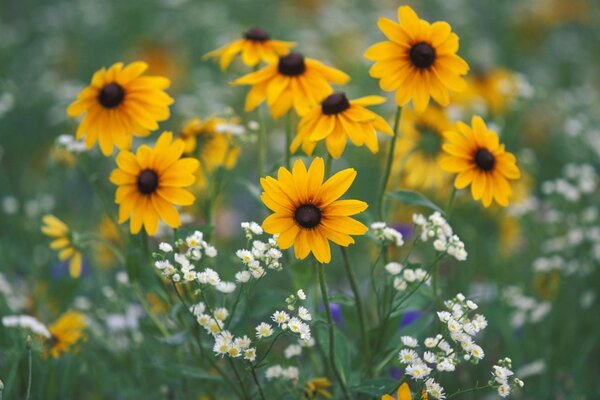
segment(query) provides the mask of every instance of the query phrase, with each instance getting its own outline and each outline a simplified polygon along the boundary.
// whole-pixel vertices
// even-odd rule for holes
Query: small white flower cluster
[[[56,144],[71,153],[81,153],[87,150],[85,143],[81,140],[76,140],[73,135],[64,134],[59,136],[56,140]]]
[[[404,266],[400,263],[396,262],[390,262],[383,268],[390,274],[395,277],[393,283],[394,288],[399,291],[405,291],[410,283],[419,283],[423,282],[428,285],[431,285],[431,280],[427,272],[421,268],[412,269]]]
[[[277,245],[276,236],[273,236],[266,242],[258,240],[253,240],[251,249],[241,249],[236,251],[236,255],[248,269],[240,271],[236,274],[236,280],[241,283],[247,282],[252,278],[259,279],[265,276],[268,269],[279,271],[283,269],[280,259],[282,258],[283,254]],[[261,234],[263,232],[261,227],[256,222],[245,222],[241,224],[246,234],[247,240],[252,240],[255,235]]]
[[[297,367],[291,366],[285,368],[280,365],[275,365],[268,368],[265,372],[265,377],[269,380],[275,379],[277,378],[291,381],[294,383],[298,381],[299,377],[299,370]]]
[[[438,312],[438,317],[448,327],[449,340],[445,339],[444,335],[438,334],[434,337],[427,337],[423,343],[425,348],[421,355],[415,349],[420,346],[418,340],[411,336],[404,336],[400,338],[405,347],[399,353],[399,361],[406,366],[405,373],[414,379],[424,381],[427,393],[433,398],[441,400],[445,399],[444,389],[431,375],[435,372],[453,372],[461,361],[459,357],[459,352],[463,354],[462,359],[476,363],[485,356],[483,349],[474,342],[473,337],[487,326],[487,320],[481,315],[474,315],[471,319],[469,315],[478,307],[475,303],[465,298],[462,294],[458,294],[454,299],[445,302],[446,310]],[[452,347],[451,342],[459,343],[460,347],[459,351]]]
[[[377,239],[386,244],[390,243],[397,247],[404,245],[403,235],[399,232],[393,228],[387,226],[385,222],[375,222],[370,225],[373,232]]]
[[[28,315],[13,315],[11,316],[6,316],[2,317],[2,325],[6,327],[16,327],[28,330],[37,335],[43,336],[50,339],[51,335],[47,328],[44,324],[33,317]]]
[[[502,292],[502,299],[510,306],[516,309],[511,318],[511,326],[516,329],[520,328],[527,323],[538,323],[550,312],[552,307],[550,302],[544,301],[542,302],[537,300],[536,298],[524,295],[521,288],[514,286],[509,286]]]
[[[511,359],[507,357],[498,361],[498,365],[493,365],[492,377],[494,378],[488,383],[493,386],[498,385],[497,389],[498,393],[501,397],[506,397],[510,395],[512,389],[524,386],[524,382],[518,378],[514,378],[510,383],[510,378],[515,374],[512,370],[512,363]]]
[[[427,218],[420,214],[413,214],[413,222],[421,228],[421,233],[420,238],[424,242],[434,238],[433,246],[437,251],[446,253],[452,256],[459,261],[464,261],[467,257],[467,253],[464,244],[457,235],[454,234],[452,229],[440,212],[436,211]]]
[[[232,282],[222,281],[218,273],[214,270],[210,268],[205,268],[202,272],[197,271],[194,263],[200,260],[205,256],[211,258],[217,257],[217,250],[212,246],[203,240],[203,233],[196,231],[184,240],[180,239],[175,242],[175,249],[186,249],[182,252],[174,252],[174,248],[171,244],[164,242],[159,244],[159,252],[153,255],[157,259],[154,264],[161,274],[174,282],[196,282],[202,285],[211,285],[217,290],[226,294],[231,293],[236,289],[236,285]],[[173,262],[167,259],[172,256]]]
[[[312,321],[312,315],[304,306],[297,307],[297,315],[291,315],[287,312],[282,310],[274,312],[271,317],[271,320],[276,323],[278,327],[284,331],[288,330],[298,335],[300,340],[299,344],[304,347],[311,347],[313,342],[310,327],[306,321]],[[272,326],[268,323],[264,322],[258,325],[255,329],[257,338],[266,338],[274,334]],[[303,290],[299,289],[295,295],[288,296],[286,302],[288,305],[288,310],[292,311],[296,310],[295,303],[299,300],[305,300],[306,296]]]
[[[598,187],[597,175],[592,165],[588,164],[567,164],[563,170],[563,177],[557,179],[552,181],[547,181],[542,184],[542,192],[547,195],[556,194],[562,197],[569,202],[576,202],[580,200],[583,195],[594,193]]]
[[[447,311],[441,311],[437,313],[440,321],[446,324],[451,339],[455,342],[460,345],[463,352],[463,358],[471,361],[476,364],[480,360],[484,358],[484,350],[474,342],[474,338],[478,333],[486,328],[488,324],[486,318],[480,314],[475,314],[471,316],[472,312],[479,307],[472,300],[467,300],[463,294],[459,293],[452,299],[444,302]]]
[[[233,358],[243,357],[246,361],[254,362],[256,358],[256,348],[251,347],[251,340],[247,336],[239,337],[234,337],[228,330],[223,330],[214,335],[215,341],[213,348],[214,353],[221,356],[226,356]]]

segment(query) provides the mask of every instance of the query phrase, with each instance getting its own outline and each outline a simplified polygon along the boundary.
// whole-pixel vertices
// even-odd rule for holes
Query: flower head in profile
[[[93,75],[90,85],[82,90],[75,101],[67,108],[67,114],[71,117],[77,117],[84,114],[76,133],[77,140],[85,137],[86,148],[91,148],[98,141],[103,154],[107,156],[112,154],[114,144],[120,149],[130,149],[133,136],[147,136],[150,131],[158,129],[158,122],[168,119],[170,115],[169,106],[174,100],[164,92],[171,82],[166,78],[151,76],[141,76],[149,66],[143,62],[134,62],[124,67],[124,63],[117,63],[108,68],[102,68]]]
[[[367,203],[357,200],[338,200],[350,187],[356,176],[356,171],[351,168],[340,171],[324,182],[324,162],[322,158],[315,158],[308,169],[301,160],[296,160],[291,171],[283,167],[279,168],[277,180],[271,177],[261,178],[261,184],[264,191],[261,196],[261,201],[274,212],[263,221],[263,229],[270,234],[278,234],[277,241],[280,248],[287,249],[293,245],[296,257],[302,259],[312,253],[319,262],[326,263],[330,262],[331,256],[329,240],[341,246],[347,246],[355,242],[351,235],[363,235],[368,230],[366,226],[350,217],[363,211],[368,207]]]
[[[243,38],[236,40],[222,47],[212,51],[204,55],[203,59],[214,58],[219,58],[219,62],[221,70],[226,70],[237,54],[241,54],[241,60],[246,66],[253,67],[257,65],[262,61],[270,64],[277,62],[278,57],[286,55],[290,52],[290,48],[294,47],[296,43],[284,41],[273,40],[268,33],[259,27],[253,27],[243,34]]]
[[[334,91],[329,83],[344,84],[350,79],[348,75],[336,69],[327,66],[315,60],[305,57],[299,53],[291,53],[279,58],[277,62],[269,65],[260,70],[241,77],[233,81],[231,85],[248,85],[252,86],[246,98],[245,111],[252,111],[266,100],[273,118],[281,117],[293,107],[300,116],[306,115],[311,107],[318,105],[324,98]]]
[[[332,385],[331,381],[325,377],[318,377],[308,380],[306,383],[303,390],[304,392],[303,400],[310,400],[322,398],[330,399],[333,398],[332,393],[328,390]]]
[[[429,103],[431,97],[440,104],[445,106],[449,104],[449,90],[460,91],[465,89],[466,84],[462,76],[468,72],[469,68],[466,62],[456,54],[459,47],[459,39],[448,23],[439,21],[432,24],[419,18],[409,6],[401,6],[398,10],[399,24],[383,17],[378,20],[378,26],[389,40],[372,45],[365,53],[365,57],[376,62],[370,70],[371,77],[379,78],[380,87],[387,91],[396,91],[396,103],[402,107],[412,100],[414,106],[417,111],[424,111]]]
[[[402,174],[401,179],[406,186],[417,189],[436,190],[443,190],[448,186],[451,176],[439,166],[439,160],[444,153],[442,147],[444,140],[444,132],[452,126],[445,112],[437,107],[428,107],[423,113],[418,113],[408,107],[403,109],[400,125],[400,133],[397,141],[395,153],[395,174]]]
[[[50,244],[51,249],[58,251],[58,256],[61,261],[69,261],[69,272],[71,277],[77,278],[81,275],[82,265],[82,255],[79,249],[74,245],[71,232],[68,227],[64,222],[52,215],[49,214],[42,217],[43,225],[40,231],[54,240]]]
[[[356,146],[365,146],[375,154],[379,149],[376,131],[379,131],[389,135],[393,135],[393,130],[383,118],[364,107],[384,103],[386,98],[378,96],[369,96],[350,101],[343,92],[338,92],[330,95],[322,101],[320,107],[313,107],[300,121],[297,134],[290,147],[290,151],[295,152],[301,144],[302,150],[307,154],[311,156],[316,145],[319,141],[324,140],[329,154],[336,159],[342,155],[348,139]]]
[[[83,338],[83,332],[86,326],[85,316],[81,313],[76,311],[69,311],[65,313],[56,321],[48,327],[51,336],[49,340],[49,346],[47,353],[54,358],[58,358],[63,353],[68,351]]]
[[[184,149],[184,143],[180,140],[173,140],[172,132],[165,132],[159,137],[153,149],[146,145],[140,146],[135,154],[128,151],[121,151],[116,159],[118,167],[110,174],[110,181],[118,186],[115,197],[115,201],[119,206],[119,223],[123,223],[130,218],[130,231],[134,234],[138,233],[143,225],[147,233],[151,235],[156,234],[160,220],[164,221],[169,227],[176,228],[180,226],[180,217],[175,205],[190,205],[195,201],[195,197],[184,188],[194,183],[195,179],[194,173],[199,167],[198,159],[191,158],[180,158]]]
[[[494,201],[501,206],[507,206],[512,193],[509,181],[520,178],[520,172],[516,164],[516,159],[514,155],[506,151],[504,145],[500,143],[496,133],[488,129],[482,118],[475,115],[472,119],[472,127],[461,122],[457,123],[457,129],[445,132],[447,142],[443,146],[445,154],[440,161],[440,166],[446,171],[458,174],[455,179],[454,186],[458,189],[462,189],[470,184],[472,196],[475,200],[481,200],[486,208]]]
[[[403,384],[399,386],[396,399],[392,396],[388,394],[384,394],[381,398],[380,400],[412,400],[412,395],[409,387],[407,383],[403,383]],[[421,398],[421,400],[427,400],[428,398],[427,394],[425,390],[423,390]]]

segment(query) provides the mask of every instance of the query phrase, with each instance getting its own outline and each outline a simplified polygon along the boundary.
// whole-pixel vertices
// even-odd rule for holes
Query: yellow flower
[[[77,129],[76,138],[80,139],[85,136],[86,147],[91,148],[98,140],[103,154],[107,156],[112,154],[114,145],[123,150],[131,148],[132,136],[147,136],[150,131],[158,129],[158,122],[168,119],[170,115],[169,106],[174,100],[163,91],[170,85],[170,81],[164,77],[141,76],[148,66],[145,62],[135,62],[124,67],[123,63],[116,63],[108,69],[102,68],[93,75],[90,86],[83,89],[79,94],[77,99],[67,108],[67,114],[71,117],[75,117],[85,114]]]
[[[329,263],[331,258],[329,240],[341,246],[347,246],[355,242],[351,235],[362,235],[367,232],[367,227],[349,216],[362,212],[368,207],[366,202],[355,200],[338,200],[348,189],[356,177],[356,170],[349,168],[337,173],[324,182],[324,162],[322,158],[315,158],[307,171],[305,164],[300,160],[296,160],[291,172],[282,166],[278,171],[278,179],[267,177],[260,180],[263,190],[261,199],[266,206],[274,212],[264,220],[263,227],[266,232],[279,235],[277,239],[279,247],[286,249],[293,245],[296,258],[302,259],[312,253],[320,263]]]
[[[407,383],[403,383],[398,389],[397,394],[397,399],[394,399],[394,397],[390,395],[386,394],[383,395],[380,400],[412,400],[412,395],[410,391],[410,389]],[[421,400],[428,400],[428,396],[424,388],[421,396]]]
[[[430,190],[442,190],[446,188],[451,176],[439,167],[439,160],[443,154],[442,147],[444,140],[444,132],[452,126],[445,112],[437,107],[429,107],[422,113],[417,113],[409,108],[403,108],[400,126],[400,133],[396,144],[395,157],[395,175],[401,173],[405,184],[412,188]]]
[[[61,316],[58,320],[48,327],[51,336],[49,349],[46,351],[54,358],[58,358],[62,353],[66,352],[80,340],[82,339],[84,330],[86,326],[85,316],[82,313],[74,311],[68,311]]]
[[[375,154],[379,149],[376,132],[377,130],[389,135],[393,135],[393,131],[386,121],[378,115],[366,109],[365,106],[380,104],[385,102],[385,98],[378,96],[369,96],[350,101],[343,92],[338,92],[330,95],[321,102],[321,106],[312,108],[301,120],[298,127],[298,133],[290,147],[291,152],[295,152],[302,143],[302,151],[311,156],[318,141],[325,140],[328,152],[335,158],[339,158],[344,151],[348,137],[355,146],[364,145]]]
[[[464,91],[456,94],[452,96],[452,103],[462,104],[477,109],[483,105],[486,111],[494,115],[500,115],[506,112],[506,111],[515,100],[518,93],[518,78],[516,74],[508,70],[500,68],[489,69],[471,74],[467,79],[468,88]]]
[[[42,233],[51,238],[54,239],[50,244],[51,249],[58,251],[58,256],[61,261],[69,260],[69,267],[70,277],[77,278],[80,276],[82,267],[82,254],[74,245],[71,239],[70,231],[68,227],[64,222],[52,215],[48,214],[42,218],[44,224],[41,229]]]
[[[173,229],[181,225],[179,214],[174,205],[190,205],[195,201],[195,197],[188,191],[183,188],[195,182],[194,173],[199,165],[198,159],[190,158],[180,158],[184,149],[184,143],[180,140],[173,140],[171,132],[164,132],[157,141],[154,148],[144,145],[139,147],[135,155],[129,151],[121,151],[116,159],[118,167],[110,174],[110,181],[118,186],[115,197],[115,201],[119,206],[119,223],[123,223],[131,218],[130,225],[130,231],[134,234],[138,233],[143,225],[148,234],[153,235],[157,232],[160,219]]]
[[[447,154],[442,157],[440,164],[443,169],[452,173],[458,173],[455,180],[454,185],[457,189],[461,189],[471,184],[472,197],[476,200],[481,200],[486,208],[494,201],[503,207],[508,205],[512,190],[508,180],[514,180],[520,178],[520,172],[516,164],[516,159],[514,155],[505,151],[504,145],[500,143],[496,133],[487,129],[486,125],[482,118],[475,115],[472,119],[472,128],[461,122],[457,123],[457,130],[444,132],[448,143],[443,145],[443,149]]]
[[[227,119],[215,117],[211,117],[203,121],[198,118],[194,118],[187,122],[182,130],[180,138],[185,143],[184,154],[193,154],[197,149],[203,165],[209,172],[221,166],[227,169],[232,169],[236,165],[240,152],[240,147],[234,142],[232,134],[226,131],[219,130],[229,124],[236,124],[240,121],[236,119]]]
[[[98,242],[94,250],[94,255],[99,266],[106,268],[114,266],[116,260],[115,255],[109,246],[113,246],[116,248],[120,248],[121,242],[121,236],[114,221],[106,215],[103,215],[100,220],[97,230],[98,234],[102,237],[103,241]]]
[[[251,111],[266,100],[273,118],[277,118],[283,115],[293,107],[300,116],[304,115],[314,106],[318,105],[320,101],[333,92],[330,83],[343,84],[350,79],[348,75],[336,69],[327,66],[315,60],[307,58],[298,53],[292,53],[279,58],[278,62],[269,65],[258,71],[248,74],[233,81],[231,85],[253,85],[246,98],[245,111]]]
[[[411,99],[416,110],[420,112],[425,110],[431,97],[441,105],[449,105],[449,90],[460,91],[466,87],[465,81],[461,76],[466,74],[469,68],[466,62],[456,54],[459,47],[459,39],[447,22],[436,22],[432,24],[420,19],[409,6],[401,6],[398,10],[399,24],[383,17],[378,20],[378,26],[389,40],[375,44],[366,51],[365,57],[376,62],[370,70],[370,75],[375,78],[379,78],[380,87],[386,91],[396,91],[396,101],[399,106],[406,105]]]
[[[333,385],[330,380],[324,377],[318,377],[308,380],[304,387],[304,395],[303,399],[309,400],[314,399],[321,397],[330,399],[334,396],[327,389]]]
[[[225,71],[236,55],[241,53],[242,62],[249,67],[253,67],[257,65],[262,61],[271,64],[277,62],[279,56],[283,56],[288,54],[291,48],[295,46],[295,43],[271,39],[269,34],[259,27],[255,27],[245,32],[242,39],[236,40],[220,48],[207,53],[203,58],[219,58],[220,68]]]

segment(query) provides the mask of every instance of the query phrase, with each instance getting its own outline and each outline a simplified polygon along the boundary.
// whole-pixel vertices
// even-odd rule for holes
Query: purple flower
[[[422,314],[422,312],[418,310],[413,310],[415,311],[406,311],[402,317],[399,327],[399,329],[400,329],[404,328],[410,325],[420,318]]]
[[[412,224],[410,223],[400,223],[393,225],[393,228],[402,234],[404,241],[410,240],[414,233],[414,228]]]
[[[395,367],[391,367],[388,373],[391,378],[397,380],[401,380],[404,375],[404,370],[400,368]]]
[[[64,261],[56,261],[51,264],[50,270],[51,276],[53,280],[60,280],[69,277],[69,260]],[[89,272],[89,265],[85,258],[82,261],[81,277],[87,276]]]
[[[335,303],[330,303],[330,311],[333,322],[337,325],[341,325],[343,321],[343,317],[341,307],[339,304]],[[319,310],[324,311],[324,306],[322,303]]]

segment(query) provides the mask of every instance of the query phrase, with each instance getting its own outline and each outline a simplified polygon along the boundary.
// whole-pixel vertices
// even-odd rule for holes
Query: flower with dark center
[[[305,204],[300,206],[296,209],[294,217],[297,223],[304,228],[313,228],[319,224],[321,220],[321,212],[319,208],[314,205],[310,204]]]
[[[495,164],[495,159],[493,154],[489,150],[485,149],[480,149],[475,153],[474,158],[475,163],[482,171],[489,171],[493,169]]]
[[[388,40],[373,45],[365,53],[366,58],[376,62],[369,72],[372,77],[380,79],[380,87],[387,91],[395,91],[395,100],[400,107],[412,102],[416,112],[425,112],[431,99],[446,107],[450,101],[449,91],[459,92],[466,89],[467,85],[463,77],[469,70],[468,64],[456,54],[459,48],[459,39],[448,23],[441,21],[430,23],[422,19],[408,6],[401,6],[398,10],[399,22],[383,18],[379,18],[378,25]]]
[[[155,171],[148,169],[144,169],[146,170],[141,171],[137,179],[137,185],[138,189],[142,194],[146,195],[150,194],[154,192],[158,186],[158,176]]]
[[[414,66],[420,69],[427,69],[434,63],[436,54],[434,49],[429,43],[421,42],[412,46],[409,52],[410,60]]]
[[[291,53],[285,56],[280,57],[278,65],[278,72],[284,75],[291,76],[295,76],[300,75],[305,72],[306,68],[304,58],[301,54],[297,53]]]
[[[365,235],[367,226],[350,217],[365,210],[368,205],[361,201],[349,199],[339,199],[350,187],[356,176],[356,171],[350,168],[338,172],[323,182],[325,175],[325,164],[322,158],[316,157],[307,169],[302,160],[296,160],[290,171],[283,166],[278,172],[279,180],[271,177],[261,178],[261,185],[264,191],[261,196],[261,201],[274,212],[264,220],[262,226],[266,233],[277,234],[278,248],[287,249],[293,246],[295,255],[299,259],[305,259],[311,252],[319,263],[327,263],[331,261],[330,241],[344,247],[354,243],[353,235]]]
[[[487,128],[483,119],[478,116],[472,116],[471,127],[461,122],[456,123],[456,128],[444,132],[446,139],[443,148],[445,154],[440,161],[440,165],[446,172],[457,173],[454,184],[455,189],[461,189],[471,185],[471,193],[474,200],[481,200],[485,207],[490,206],[493,201],[502,206],[506,207],[513,192],[509,181],[520,178],[520,171],[516,164],[516,156],[506,151],[504,145],[500,143],[497,133]]]
[[[268,33],[262,29],[258,27],[254,27],[249,30],[243,35],[245,39],[246,39],[257,42],[264,42],[270,39],[270,37]]]
[[[350,103],[346,95],[342,92],[330,94],[322,103],[322,110],[323,114],[328,115],[332,115],[341,113],[346,110],[350,107]]]
[[[123,88],[119,84],[115,83],[109,83],[102,87],[98,95],[98,100],[103,107],[108,108],[114,108],[120,105],[123,101],[125,96],[125,92]]]

